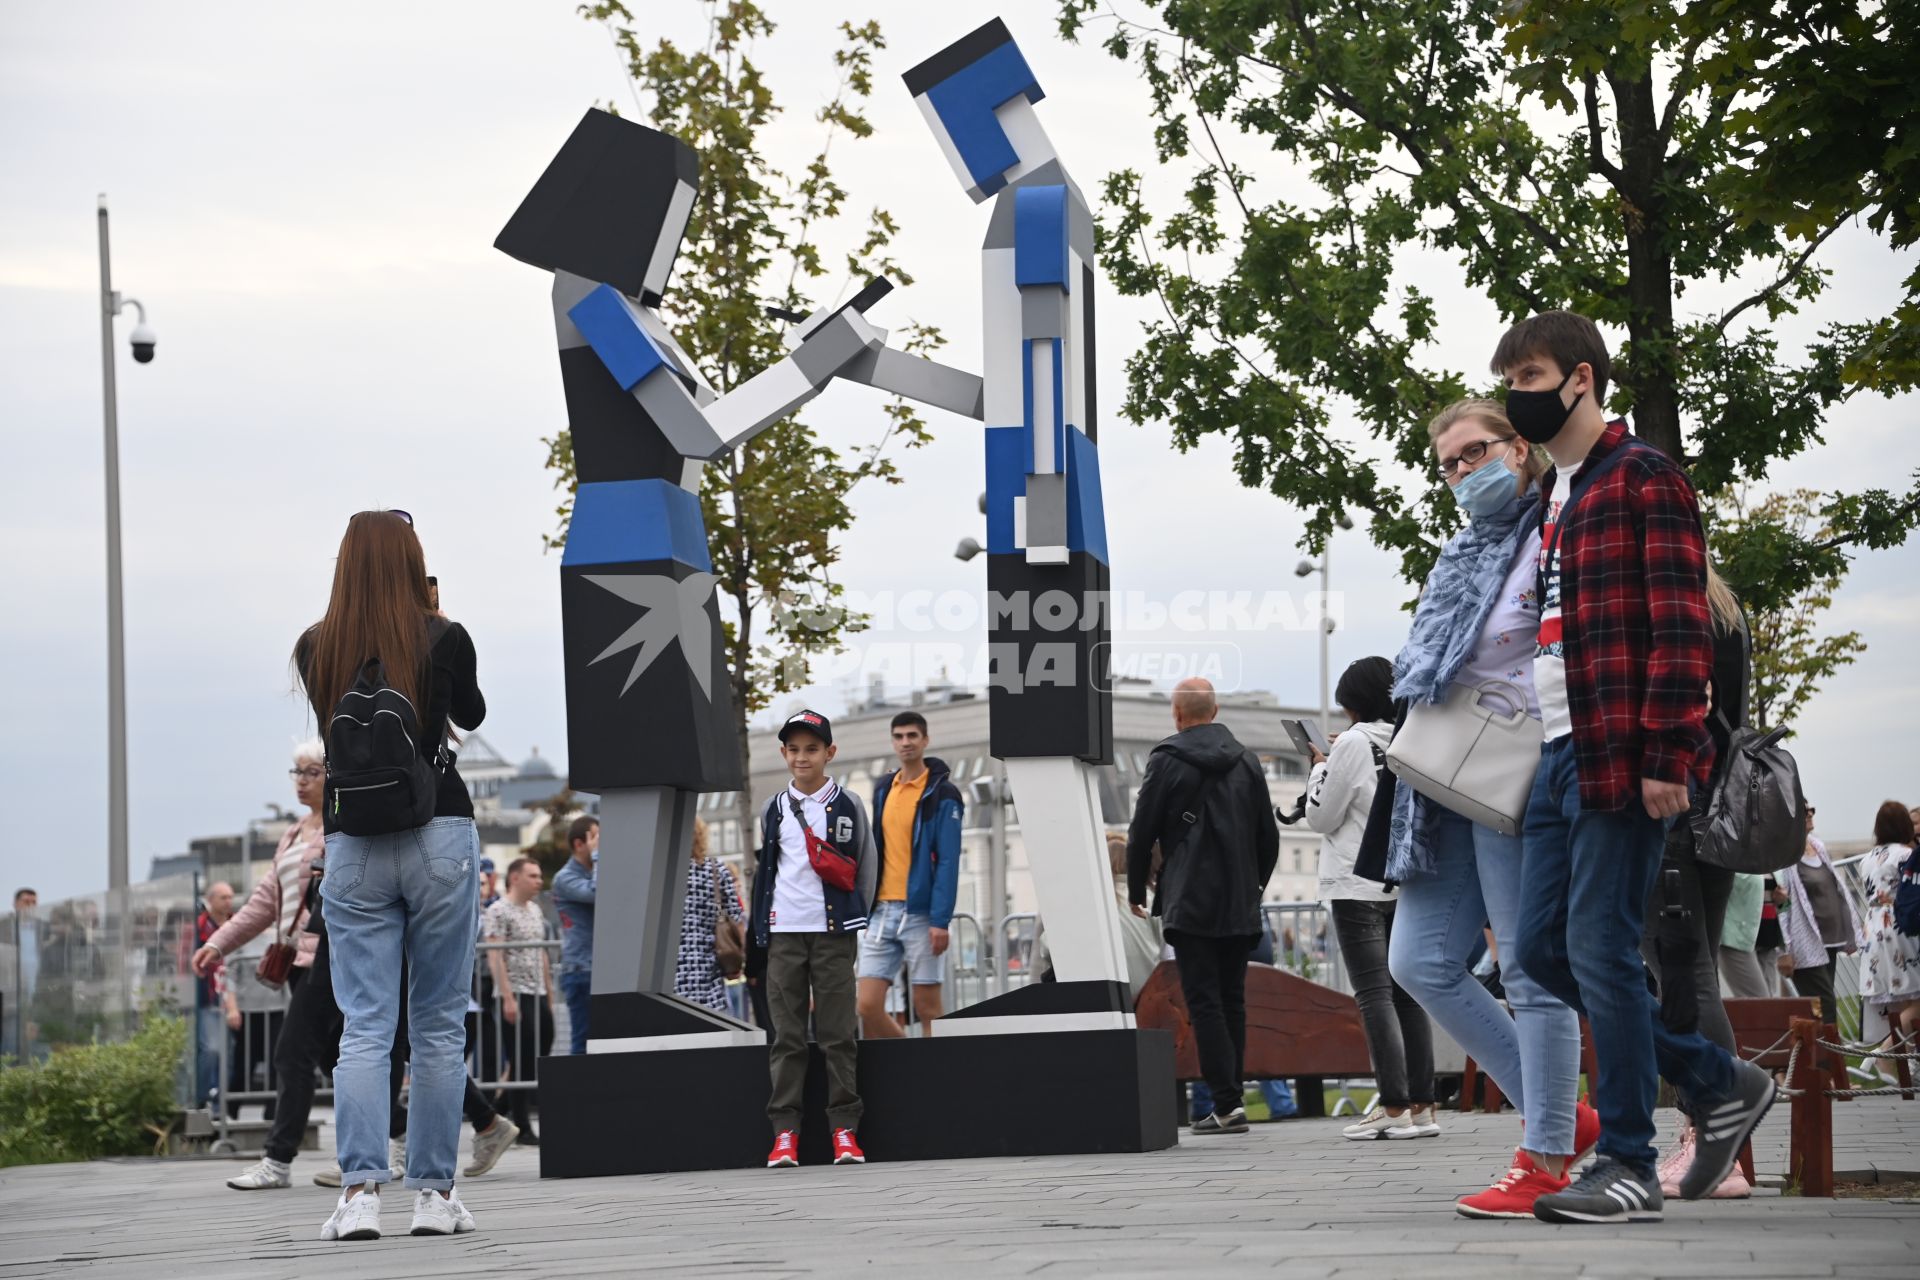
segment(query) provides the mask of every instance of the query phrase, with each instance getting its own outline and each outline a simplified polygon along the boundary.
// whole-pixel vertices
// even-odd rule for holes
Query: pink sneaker
[[[1752,1188],[1737,1160],[1725,1178],[1706,1198],[1718,1200],[1750,1199]]]
[[[1678,1141],[1658,1162],[1656,1173],[1661,1186],[1663,1196],[1679,1197],[1679,1181],[1691,1165],[1694,1152],[1694,1134],[1691,1125],[1687,1125],[1681,1131]]]

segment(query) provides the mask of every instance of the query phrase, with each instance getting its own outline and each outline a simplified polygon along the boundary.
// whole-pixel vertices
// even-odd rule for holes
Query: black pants
[[[1648,901],[1641,953],[1659,983],[1660,1018],[1668,1030],[1681,1034],[1695,1031],[1736,1056],[1740,1056],[1720,991],[1716,956],[1734,880],[1732,871],[1696,860],[1691,824],[1683,817],[1670,828],[1660,871]]]
[[[337,1062],[344,1022],[333,995],[328,940],[322,933],[311,969],[295,968],[289,980],[289,1003],[274,1053],[277,1088],[273,1125],[264,1148],[268,1158],[284,1163],[293,1161],[308,1123],[317,1082],[316,1071],[331,1072]],[[395,1110],[405,1068],[404,998],[401,994],[403,1017],[391,1061],[391,1092]]]
[[[1820,1005],[1820,1016],[1823,1023],[1837,1025],[1837,1005],[1835,983],[1837,960],[1842,948],[1828,947],[1826,964],[1810,968],[1796,967],[1790,979],[1797,994],[1804,997],[1818,998]]]
[[[1392,980],[1388,968],[1388,951],[1395,902],[1333,900],[1330,909],[1336,937],[1355,994],[1380,1092],[1380,1106],[1398,1110],[1409,1106],[1430,1107],[1435,1099],[1432,1033],[1428,1017],[1416,1000]]]
[[[539,1059],[551,1053],[555,1030],[551,1008],[544,994],[517,994],[518,1022],[502,1022],[501,1032],[504,1038],[504,1064],[514,1081],[537,1082]],[[535,1090],[531,1088],[506,1089],[506,1110],[515,1123],[528,1131]]]
[[[1258,936],[1207,937],[1168,929],[1165,936],[1173,948],[1203,1077],[1212,1096],[1214,1113],[1225,1117],[1242,1104],[1242,1073],[1246,1047],[1245,981],[1249,957]]]

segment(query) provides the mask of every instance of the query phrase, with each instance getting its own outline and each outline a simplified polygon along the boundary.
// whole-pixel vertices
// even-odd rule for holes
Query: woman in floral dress
[[[1891,1030],[1912,1038],[1920,1021],[1920,940],[1899,931],[1894,920],[1894,898],[1900,884],[1902,868],[1913,852],[1916,828],[1906,807],[1891,799],[1880,807],[1875,820],[1876,847],[1862,857],[1860,872],[1867,906],[1862,923],[1867,945],[1861,968],[1862,999],[1882,1009]]]

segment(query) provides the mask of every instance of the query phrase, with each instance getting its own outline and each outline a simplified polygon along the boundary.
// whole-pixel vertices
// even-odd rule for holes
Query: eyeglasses
[[[325,778],[325,769],[311,766],[290,768],[288,772],[289,776],[297,780],[310,780]]]
[[[1486,457],[1489,450],[1495,445],[1509,443],[1517,437],[1508,436],[1482,440],[1465,446],[1458,456],[1448,459],[1441,459],[1438,463],[1437,469],[1442,478],[1451,478],[1462,464],[1473,466],[1478,464]]]

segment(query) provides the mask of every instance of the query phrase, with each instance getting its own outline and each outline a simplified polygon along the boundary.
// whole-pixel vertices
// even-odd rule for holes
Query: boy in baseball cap
[[[777,1138],[767,1166],[786,1167],[798,1164],[798,1134],[808,1057],[807,1024],[811,1005],[816,1038],[828,1068],[828,1109],[835,1164],[865,1162],[855,1136],[863,1109],[857,1089],[857,1013],[855,973],[859,931],[864,928],[877,881],[878,859],[865,807],[856,795],[839,787],[826,771],[835,754],[830,720],[819,712],[804,710],[788,718],[778,733],[792,781],[763,806],[761,847],[753,891],[754,942],[766,955],[765,979],[774,1035],[769,1057],[772,1088],[768,1115]]]

